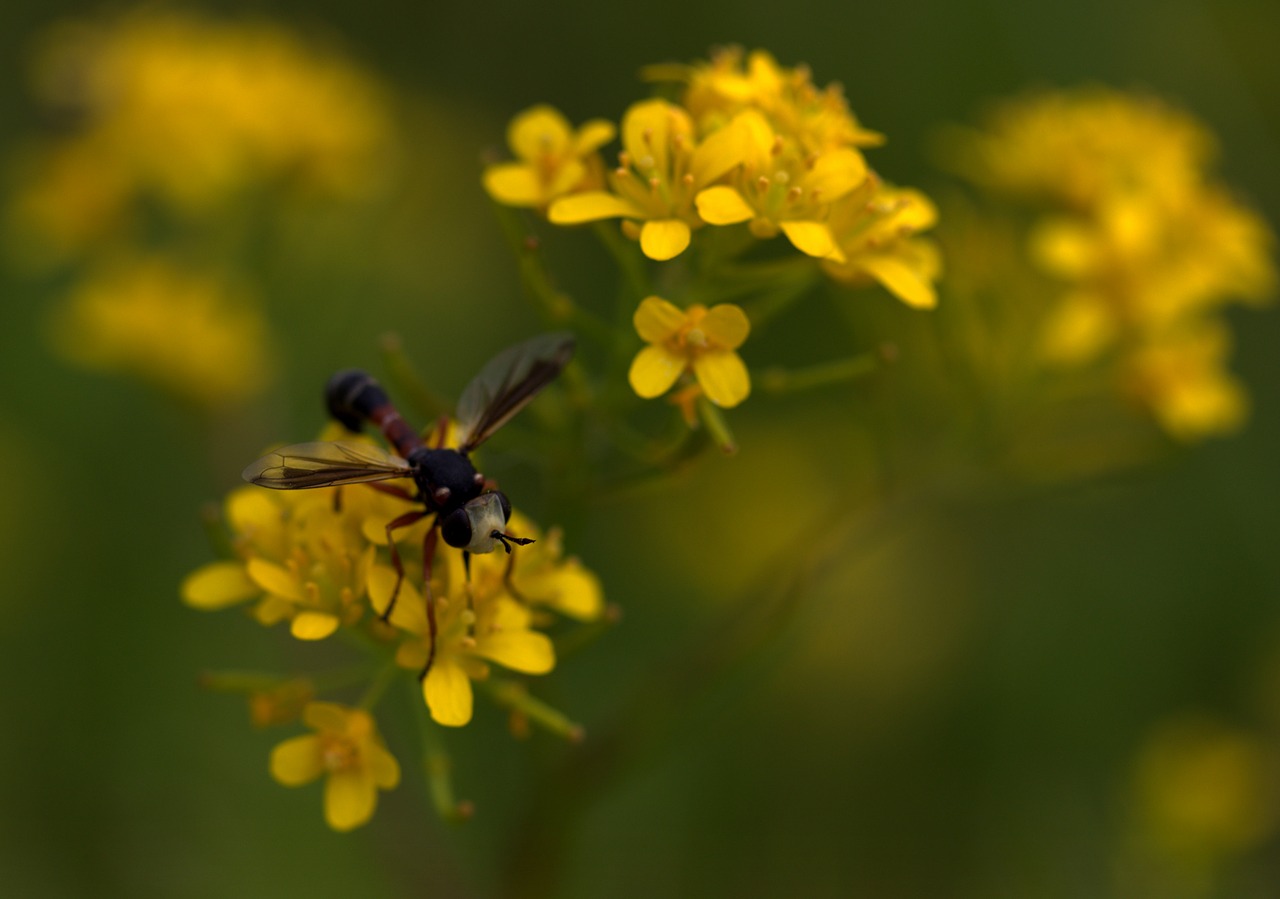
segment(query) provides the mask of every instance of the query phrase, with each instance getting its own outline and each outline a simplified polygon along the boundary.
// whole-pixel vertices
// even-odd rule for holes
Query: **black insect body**
[[[249,482],[276,489],[300,489],[411,478],[416,488],[415,494],[390,485],[371,484],[378,489],[423,503],[424,509],[408,511],[387,524],[388,544],[398,579],[382,620],[390,617],[405,572],[390,533],[432,515],[435,519],[424,540],[423,558],[431,641],[424,677],[434,657],[436,626],[429,581],[437,534],[449,545],[463,550],[468,569],[470,555],[533,542],[504,532],[512,510],[509,501],[473,465],[468,455],[525,406],[560,373],[574,353],[574,339],[568,334],[547,334],[508,348],[489,361],[463,392],[457,411],[457,447],[430,446],[405,422],[380,385],[369,374],[351,369],[332,376],[324,393],[330,415],[350,430],[359,432],[366,421],[378,428],[395,451],[395,456],[363,443],[319,442],[290,445],[268,454],[246,468],[242,476]],[[443,441],[445,422],[437,429],[438,441]]]

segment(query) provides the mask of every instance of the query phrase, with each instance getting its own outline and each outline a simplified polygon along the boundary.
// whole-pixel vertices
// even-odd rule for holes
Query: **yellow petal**
[[[479,641],[475,651],[479,655],[513,670],[531,674],[543,674],[553,670],[555,663],[554,647],[546,635],[532,631],[504,631],[488,635]]]
[[[745,313],[739,306],[732,304],[720,304],[710,309],[698,325],[712,344],[719,348],[733,350],[738,348],[746,339],[750,330],[750,323]]]
[[[686,367],[686,359],[662,346],[652,345],[641,350],[634,360],[629,372],[629,382],[638,396],[648,399],[662,395],[672,386]]]
[[[937,303],[936,293],[931,282],[909,265],[891,256],[872,256],[856,261],[859,266],[905,303],[915,308],[934,308]]]
[[[674,335],[685,324],[687,316],[680,308],[658,296],[650,296],[641,301],[633,317],[633,323],[639,336],[649,343],[659,343]]]
[[[569,146],[572,132],[569,122],[559,111],[549,105],[541,104],[523,111],[514,117],[508,128],[508,142],[515,154],[525,160],[533,161],[544,155],[557,155],[564,152]]]
[[[701,187],[710,184],[743,162],[746,148],[744,138],[739,128],[732,123],[706,137],[695,150],[690,160],[689,169],[694,178],[695,185]]]
[[[737,405],[749,395],[750,389],[749,375],[744,364],[738,355],[730,350],[705,352],[696,357],[693,364],[694,373],[706,396],[717,405],[727,409]]]
[[[325,784],[324,809],[326,822],[333,830],[345,832],[367,823],[376,808],[377,789],[371,772],[361,766],[348,769],[331,773]]]
[[[181,584],[181,596],[184,603],[195,608],[206,610],[216,610],[240,603],[261,594],[261,590],[249,578],[245,572],[245,567],[241,562],[222,561],[205,565],[189,575]]]
[[[862,154],[850,147],[840,150],[830,151],[820,155],[804,179],[803,184],[806,194],[816,191],[818,202],[833,202],[859,186],[867,178],[867,168]]]
[[[398,785],[400,778],[400,768],[396,759],[380,743],[370,742],[365,748],[365,761],[376,785],[383,789],[391,789]]]
[[[728,225],[747,221],[755,216],[755,212],[738,191],[734,188],[722,185],[705,189],[696,195],[695,202],[700,217],[706,222],[713,225]]]
[[[672,139],[675,135],[680,135],[687,141],[692,140],[692,121],[683,110],[663,100],[654,99],[635,103],[627,111],[622,121],[623,144],[638,171],[645,176],[655,173],[660,177],[666,177],[670,170],[669,156]]]
[[[560,198],[552,203],[548,211],[548,218],[552,223],[568,225],[577,224],[609,218],[622,217],[642,218],[644,214],[628,201],[604,191],[587,191]]]
[[[640,237],[641,249],[647,257],[656,261],[665,261],[677,256],[687,248],[691,239],[691,231],[688,224],[679,219],[650,220],[644,223]]]
[[[805,254],[818,258],[829,258],[839,262],[844,261],[844,256],[839,249],[829,227],[824,223],[813,221],[785,221],[780,224],[781,229],[795,247]]]
[[[539,580],[538,592],[531,594],[541,603],[546,603],[565,615],[579,620],[590,621],[599,618],[604,608],[603,592],[598,577],[592,572],[586,569],[575,559],[571,559],[553,574]]]
[[[303,711],[302,720],[307,726],[320,731],[343,732],[347,730],[349,720],[353,712],[349,707],[336,703],[320,701],[316,701],[307,704]]]
[[[272,751],[270,758],[270,771],[273,778],[283,786],[299,786],[315,780],[324,770],[320,741],[315,734],[308,734],[287,740],[277,745]]]
[[[246,563],[246,573],[251,580],[267,592],[294,601],[300,601],[302,597],[301,591],[293,574],[284,567],[259,558],[253,558]]]
[[[493,199],[506,205],[526,207],[539,205],[543,200],[543,188],[534,169],[527,165],[516,163],[492,165],[484,171],[482,179],[485,189]]]
[[[261,625],[269,627],[288,619],[292,616],[295,608],[292,602],[273,595],[267,595],[253,608],[253,616]]]
[[[395,607],[392,612],[391,621],[394,625],[414,634],[425,633],[428,629],[423,599],[409,577],[405,576],[401,581]],[[371,604],[375,612],[380,615],[385,611],[395,588],[397,577],[393,568],[387,565],[375,565],[370,570],[366,582]]]
[[[612,140],[616,133],[616,129],[612,122],[601,119],[593,119],[583,124],[577,134],[574,148],[577,155],[583,156],[595,150]]]
[[[297,614],[291,622],[291,633],[296,639],[313,641],[326,638],[336,631],[340,623],[338,617],[329,613],[308,611]]]
[[[257,529],[278,527],[281,520],[281,509],[267,492],[257,487],[240,488],[228,496],[226,503],[226,513],[228,522],[232,530],[238,534],[250,534]]]
[[[434,720],[443,726],[464,726],[472,719],[473,699],[471,684],[462,668],[450,658],[436,659],[436,661],[423,683],[424,698]]]

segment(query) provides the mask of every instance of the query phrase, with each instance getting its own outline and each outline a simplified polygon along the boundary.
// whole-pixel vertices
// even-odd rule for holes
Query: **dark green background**
[[[237,483],[239,470],[267,441],[306,438],[320,423],[315,387],[337,365],[377,365],[376,337],[393,328],[440,392],[453,396],[484,357],[536,326],[477,181],[479,152],[500,142],[508,116],[534,102],[553,102],[575,119],[618,115],[646,90],[634,76],[647,63],[698,58],[716,43],[768,47],[783,64],[809,63],[818,82],[841,81],[860,120],[891,138],[871,161],[891,180],[935,190],[944,180],[930,165],[929,137],[941,123],[972,121],[986,101],[1033,86],[1096,83],[1149,89],[1186,105],[1221,137],[1223,176],[1275,223],[1280,217],[1280,7],[1273,2],[869,3],[418,4],[326,2],[205,6],[225,12],[251,8],[339,40],[374,71],[423,102],[414,161],[424,193],[422,240],[380,249],[398,273],[326,286],[302,283],[270,302],[281,340],[282,383],[243,415],[210,421],[138,385],[69,369],[50,356],[39,334],[49,293],[14,275],[0,280],[0,678],[0,892],[13,896],[493,896],[527,880],[512,867],[527,820],[564,838],[563,896],[1116,897],[1128,782],[1135,754],[1153,725],[1199,709],[1276,746],[1280,712],[1280,320],[1272,310],[1233,312],[1237,371],[1252,389],[1256,414],[1244,435],[1199,446],[1130,476],[1050,491],[928,496],[851,537],[854,558],[819,575],[788,626],[714,682],[670,691],[670,712],[618,778],[592,781],[571,820],[537,818],[541,778],[561,765],[562,748],[546,736],[515,744],[491,710],[450,739],[459,787],[481,813],[463,829],[436,822],[412,773],[361,832],[335,836],[322,825],[318,791],[283,790],[266,776],[266,753],[284,734],[252,730],[240,701],[198,691],[194,674],[213,666],[286,665],[299,657],[287,639],[229,614],[205,617],[178,604],[177,583],[210,556],[197,513]],[[760,586],[740,579],[711,594],[735,547],[702,536],[698,513],[728,494],[758,532],[795,535],[780,495],[821,496],[857,465],[859,388],[843,388],[789,403],[755,397],[733,419],[745,452],[707,464],[667,493],[581,512],[568,538],[625,610],[625,624],[557,671],[547,694],[593,730],[638,689],[673,675],[669,664],[710,618]],[[12,0],[0,6],[0,150],[37,128],[22,74],[32,35],[80,5]],[[1213,895],[1264,898],[1280,890],[1274,840],[1231,864]],[[541,517],[556,501],[518,465],[503,484]],[[819,306],[782,333],[795,359],[832,312]],[[412,736],[397,715],[385,727],[406,766]],[[897,309],[880,319],[887,329],[919,326]]]

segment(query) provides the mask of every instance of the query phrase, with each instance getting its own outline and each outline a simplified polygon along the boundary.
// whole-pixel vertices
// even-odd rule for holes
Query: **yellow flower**
[[[399,783],[400,771],[397,761],[387,750],[371,716],[364,710],[327,702],[311,702],[303,710],[303,722],[317,732],[287,740],[275,747],[270,758],[270,774],[284,786],[302,786],[325,774],[324,813],[327,825],[337,831],[349,831],[368,822],[375,811],[378,789],[390,790]]]
[[[558,197],[576,190],[600,186],[602,166],[596,151],[615,137],[613,123],[600,119],[590,120],[575,132],[560,111],[546,105],[538,105],[522,112],[513,119],[508,129],[508,142],[512,151],[520,161],[489,166],[483,174],[483,184],[492,198],[507,205],[525,207],[544,207]]]
[[[435,722],[448,726],[463,726],[470,722],[474,708],[471,681],[488,679],[490,662],[527,674],[546,674],[555,667],[555,652],[549,637],[532,629],[533,621],[531,610],[503,591],[501,580],[479,579],[466,583],[461,551],[438,544],[433,567],[432,590],[436,623],[435,652],[427,675],[422,684],[424,699]],[[427,664],[431,645],[431,631],[425,600],[408,578],[402,585],[390,621],[407,634],[396,655],[398,665],[418,672]],[[376,566],[370,574],[370,593],[376,608],[385,608],[395,583],[395,572],[388,566]]]
[[[1190,442],[1212,435],[1230,433],[1239,429],[1248,415],[1248,397],[1243,385],[1226,370],[1225,361],[1230,349],[1230,334],[1226,327],[1214,320],[1206,319],[1193,326],[1189,325],[1130,351],[1123,360],[1121,377],[1123,385],[1130,395],[1149,408],[1165,431],[1177,439]]]
[[[1276,828],[1275,806],[1268,800],[1271,762],[1267,748],[1256,736],[1200,715],[1184,715],[1166,722],[1152,733],[1138,755],[1133,786],[1133,804],[1139,835],[1149,847],[1184,864],[1221,860],[1223,856],[1244,851],[1261,843]]]
[[[809,70],[803,66],[792,69],[781,67],[767,51],[755,50],[744,58],[742,47],[729,47],[712,54],[709,62],[685,68],[656,67],[655,74],[662,76],[669,73],[688,84],[683,102],[704,133],[715,129],[746,108],[764,112],[776,129],[796,139],[805,152],[821,152],[832,148],[876,146],[884,142],[883,136],[860,126],[850,110],[839,86],[832,84],[820,91],[812,82]]]
[[[795,247],[808,255],[843,262],[845,258],[826,221],[833,204],[853,191],[867,178],[867,167],[859,151],[850,147],[836,147],[815,153],[801,146],[795,139],[776,132],[762,113],[750,109],[739,114],[724,129],[739,144],[742,163],[728,184],[712,186],[699,192],[695,200],[700,217],[711,225],[727,225],[750,221],[752,233],[764,239],[782,231]]]
[[[567,225],[619,217],[631,222],[642,222],[636,234],[646,257],[665,261],[679,255],[690,245],[692,230],[703,225],[693,205],[697,192],[718,179],[741,161],[741,145],[732,132],[723,130],[698,143],[689,113],[663,100],[648,100],[632,105],[622,120],[622,139],[624,147],[618,168],[608,175],[612,191],[587,191],[563,197],[552,203],[548,211],[550,222]]]
[[[1031,232],[1030,254],[1036,266],[1063,286],[1041,314],[1037,348],[1041,361],[1061,368],[1097,364],[1110,366],[1122,391],[1150,408],[1160,425],[1176,439],[1189,440],[1236,429],[1247,413],[1244,388],[1225,372],[1228,333],[1210,317],[1226,303],[1267,301],[1275,290],[1274,237],[1260,216],[1241,205],[1208,171],[1215,150],[1213,136],[1191,116],[1145,97],[1096,88],[1035,95],[997,109],[984,129],[954,141],[958,168],[980,185],[1036,202],[1041,213]]]
[[[101,270],[93,271],[77,285],[52,320],[51,336],[57,350],[67,359],[88,369],[133,374],[207,407],[217,408],[235,404],[265,387],[271,376],[267,324],[261,312],[245,295],[216,274],[189,271],[162,257],[119,259]]]
[[[406,509],[403,501],[360,487],[342,489],[341,509],[335,509],[334,488],[299,491],[272,491],[247,485],[229,494],[225,514],[239,559],[209,563],[191,574],[182,584],[182,600],[194,608],[216,610],[256,599],[253,614],[260,623],[269,625],[288,620],[293,637],[303,640],[322,640],[343,626],[353,626],[364,616],[366,589],[377,551],[376,534],[385,542],[384,524]],[[405,539],[420,539],[425,523],[411,530]]]
[[[71,22],[52,32],[36,61],[36,87],[48,105],[75,108],[82,124],[76,139],[88,141],[100,150],[92,166],[126,174],[140,191],[154,192],[174,206],[194,210],[217,204],[246,185],[281,177],[304,189],[346,197],[363,196],[380,183],[396,150],[390,110],[379,86],[343,58],[304,43],[284,28],[261,22],[251,24],[220,21],[191,14],[146,9],[112,19]]]
[[[931,228],[937,221],[937,209],[925,195],[915,190],[889,187],[872,174],[860,190],[851,194],[831,210],[830,227],[841,257],[830,256],[823,261],[824,270],[835,280],[855,284],[871,280],[878,282],[905,303],[916,308],[933,308],[938,301],[934,284],[941,271],[941,257],[934,242],[915,237],[919,232]]]
[[[967,177],[990,188],[1025,198],[1056,201],[1071,209],[1086,209],[1114,198],[1117,192],[1134,193],[1182,192],[1198,183],[1217,150],[1213,135],[1189,114],[1164,104],[1156,98],[1099,87],[1053,92],[1035,92],[997,106],[988,116],[984,130],[954,133],[950,148],[952,164]]]
[[[649,345],[640,351],[630,367],[629,381],[636,393],[643,398],[652,398],[662,395],[687,371],[691,371],[705,394],[715,404],[726,408],[736,406],[751,392],[748,371],[736,351],[748,336],[750,324],[742,308],[732,304],[720,304],[709,309],[698,304],[684,311],[660,297],[652,296],[642,301],[634,316],[634,324],[638,333]]]
[[[541,536],[525,517],[515,511],[509,524],[515,533],[536,538],[536,542],[522,548],[511,567],[511,584],[518,598],[534,607],[544,607],[579,621],[595,621],[606,611],[600,579],[576,557],[564,557],[562,530],[554,528]],[[495,555],[473,559],[473,573],[478,580],[490,579],[497,581],[505,576],[508,560]]]

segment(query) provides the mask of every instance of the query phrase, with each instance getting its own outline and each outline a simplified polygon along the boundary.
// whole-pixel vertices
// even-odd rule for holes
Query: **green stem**
[[[826,362],[800,369],[787,369],[780,367],[772,367],[763,371],[753,380],[762,391],[773,394],[792,393],[860,379],[875,373],[896,357],[896,348],[887,344],[876,351],[830,362]]]
[[[512,679],[492,678],[478,684],[499,705],[523,716],[553,733],[575,743],[580,742],[584,735],[583,728],[558,710],[531,695],[524,684]]]
[[[397,394],[404,396],[409,405],[422,420],[433,422],[440,417],[451,414],[449,404],[427,386],[425,381],[404,352],[401,338],[396,333],[386,333],[380,340],[383,362],[391,380],[395,383]]]
[[[724,454],[729,455],[735,454],[738,449],[738,445],[720,409],[712,403],[704,396],[699,396],[697,403],[699,418],[705,426],[712,441]]]
[[[370,711],[375,707],[391,682],[401,669],[397,665],[394,658],[382,666],[378,671],[359,702],[359,708]]]
[[[453,823],[462,823],[474,815],[474,805],[468,800],[456,800],[452,780],[452,762],[436,725],[429,717],[429,712],[423,701],[421,684],[415,679],[410,681],[411,703],[416,709],[415,717],[419,726],[419,735],[423,749],[421,759],[431,801],[440,819]]]

